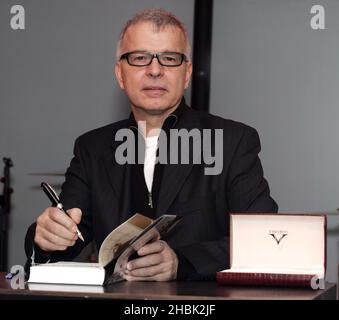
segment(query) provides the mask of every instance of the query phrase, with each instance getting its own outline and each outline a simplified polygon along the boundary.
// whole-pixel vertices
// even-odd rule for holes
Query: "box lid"
[[[315,273],[324,275],[326,266],[326,215],[284,214],[231,214],[230,219],[230,258],[231,270],[249,272],[304,273]]]

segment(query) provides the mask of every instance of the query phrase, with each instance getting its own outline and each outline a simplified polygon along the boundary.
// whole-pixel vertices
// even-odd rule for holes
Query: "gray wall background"
[[[339,251],[339,214],[335,212],[339,205],[339,150],[338,146],[339,128],[339,18],[339,1],[335,0],[322,1],[294,0],[215,0],[214,11],[211,93],[211,113],[243,122],[255,127],[259,132],[262,144],[261,157],[266,177],[269,181],[273,197],[277,200],[280,212],[322,212],[335,214],[328,216],[328,257],[327,262],[328,280],[336,283]],[[310,10],[314,4],[323,5],[325,9],[326,30],[313,30],[310,26],[311,15]]]
[[[279,204],[281,212],[335,212],[339,206],[338,195],[339,174],[337,168],[338,151],[339,93],[337,89],[339,80],[339,37],[339,1],[279,0],[215,0],[214,11],[211,98],[211,113],[247,123],[259,131],[263,149],[261,156],[266,176],[270,183],[272,194]],[[74,139],[84,132],[128,116],[128,101],[115,83],[113,72],[116,40],[124,21],[139,9],[152,6],[163,7],[172,11],[184,21],[192,36],[194,0],[131,1],[103,0],[99,1],[83,0],[27,0],[22,3],[26,10],[26,31],[14,31],[10,29],[10,6],[21,3],[13,0],[1,0],[0,8],[0,156],[10,156],[14,162],[12,174],[14,188],[10,235],[10,265],[23,264],[25,260],[23,248],[24,237],[27,227],[49,204],[39,187],[41,181],[46,180],[55,185],[62,184],[63,177],[35,176],[29,174],[36,172],[64,172],[71,158]],[[328,280],[335,283],[339,251],[339,216],[329,216],[328,255]],[[326,12],[326,30],[315,31],[310,28],[310,9],[314,3],[324,5]]]
[[[45,180],[59,187],[63,181],[63,177],[35,176],[29,173],[46,172],[64,172],[68,166],[72,156],[73,143],[76,137],[87,131],[127,117],[129,113],[129,103],[117,84],[114,77],[115,48],[123,24],[138,10],[150,7],[162,7],[173,12],[187,25],[188,30],[192,35],[194,1],[167,0],[102,0],[98,1],[88,0],[27,0],[19,2],[15,0],[0,0],[0,157],[11,156],[15,166],[11,169],[14,192],[12,199],[13,207],[10,219],[10,248],[9,265],[25,263],[24,238],[27,228],[50,203],[39,187],[41,182]],[[26,15],[26,30],[13,31],[10,27],[10,8],[16,4],[23,4]],[[189,90],[186,98],[190,101]]]

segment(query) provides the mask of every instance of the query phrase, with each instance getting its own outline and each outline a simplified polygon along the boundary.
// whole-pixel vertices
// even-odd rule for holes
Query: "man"
[[[90,240],[95,239],[98,248],[108,233],[136,212],[142,213],[154,218],[166,213],[180,214],[183,218],[169,239],[155,241],[146,245],[138,251],[139,257],[128,262],[125,279],[131,281],[159,281],[213,278],[216,272],[226,268],[228,264],[228,212],[277,212],[277,205],[270,196],[268,184],[264,178],[259,158],[260,144],[256,131],[245,125],[193,110],[186,105],[183,96],[184,90],[188,87],[192,72],[190,46],[185,28],[174,16],[163,10],[146,10],[133,17],[125,26],[118,44],[115,74],[121,89],[125,91],[131,103],[131,113],[130,118],[90,132],[77,139],[75,143],[74,156],[66,173],[66,180],[62,188],[61,199],[70,216],[62,214],[55,208],[47,208],[28,230],[25,246],[29,262],[33,258],[38,262],[65,260],[73,259]],[[159,129],[168,134],[173,130],[222,130],[222,145],[213,148],[222,152],[222,171],[214,175],[206,175],[206,164],[177,164],[155,163]],[[145,164],[139,163],[118,164],[117,153],[122,143],[115,138],[119,130],[130,129],[136,137],[143,136],[142,142],[137,147],[143,150]],[[86,242],[79,241],[76,231],[77,224]],[[143,121],[147,124],[145,130],[141,131],[137,124]]]

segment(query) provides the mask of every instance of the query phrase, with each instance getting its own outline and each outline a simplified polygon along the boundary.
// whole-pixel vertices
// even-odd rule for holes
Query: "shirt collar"
[[[166,118],[162,127],[163,130],[174,128],[183,112],[184,112],[186,104],[185,99],[184,97],[183,97],[178,107]],[[138,127],[133,112],[131,112],[129,118],[129,120],[128,125],[129,129],[137,129]]]

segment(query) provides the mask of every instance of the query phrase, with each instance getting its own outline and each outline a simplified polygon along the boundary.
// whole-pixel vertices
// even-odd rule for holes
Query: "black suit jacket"
[[[166,165],[163,170],[156,211],[156,217],[165,213],[184,216],[182,220],[167,240],[170,246],[185,257],[195,267],[196,273],[193,278],[213,277],[216,271],[224,270],[229,265],[228,246],[229,223],[229,212],[277,212],[277,205],[270,195],[268,184],[264,178],[261,163],[259,159],[260,143],[257,132],[252,128],[243,124],[194,110],[186,106],[175,126],[176,129],[223,129],[223,172],[218,175],[204,175],[205,164]],[[75,140],[74,157],[66,173],[66,180],[62,187],[61,200],[66,208],[81,208],[83,215],[79,228],[87,242],[95,238],[98,249],[108,233],[132,215],[131,206],[131,165],[119,165],[115,160],[115,151],[121,142],[115,142],[115,134],[119,129],[128,128],[129,120],[123,120],[85,134]],[[64,252],[56,252],[49,256],[51,261],[72,259],[79,254],[84,245],[79,239],[75,245]],[[35,228],[33,223],[28,232],[26,238],[26,255],[31,257]],[[37,252],[36,260],[42,259],[42,253]]]

